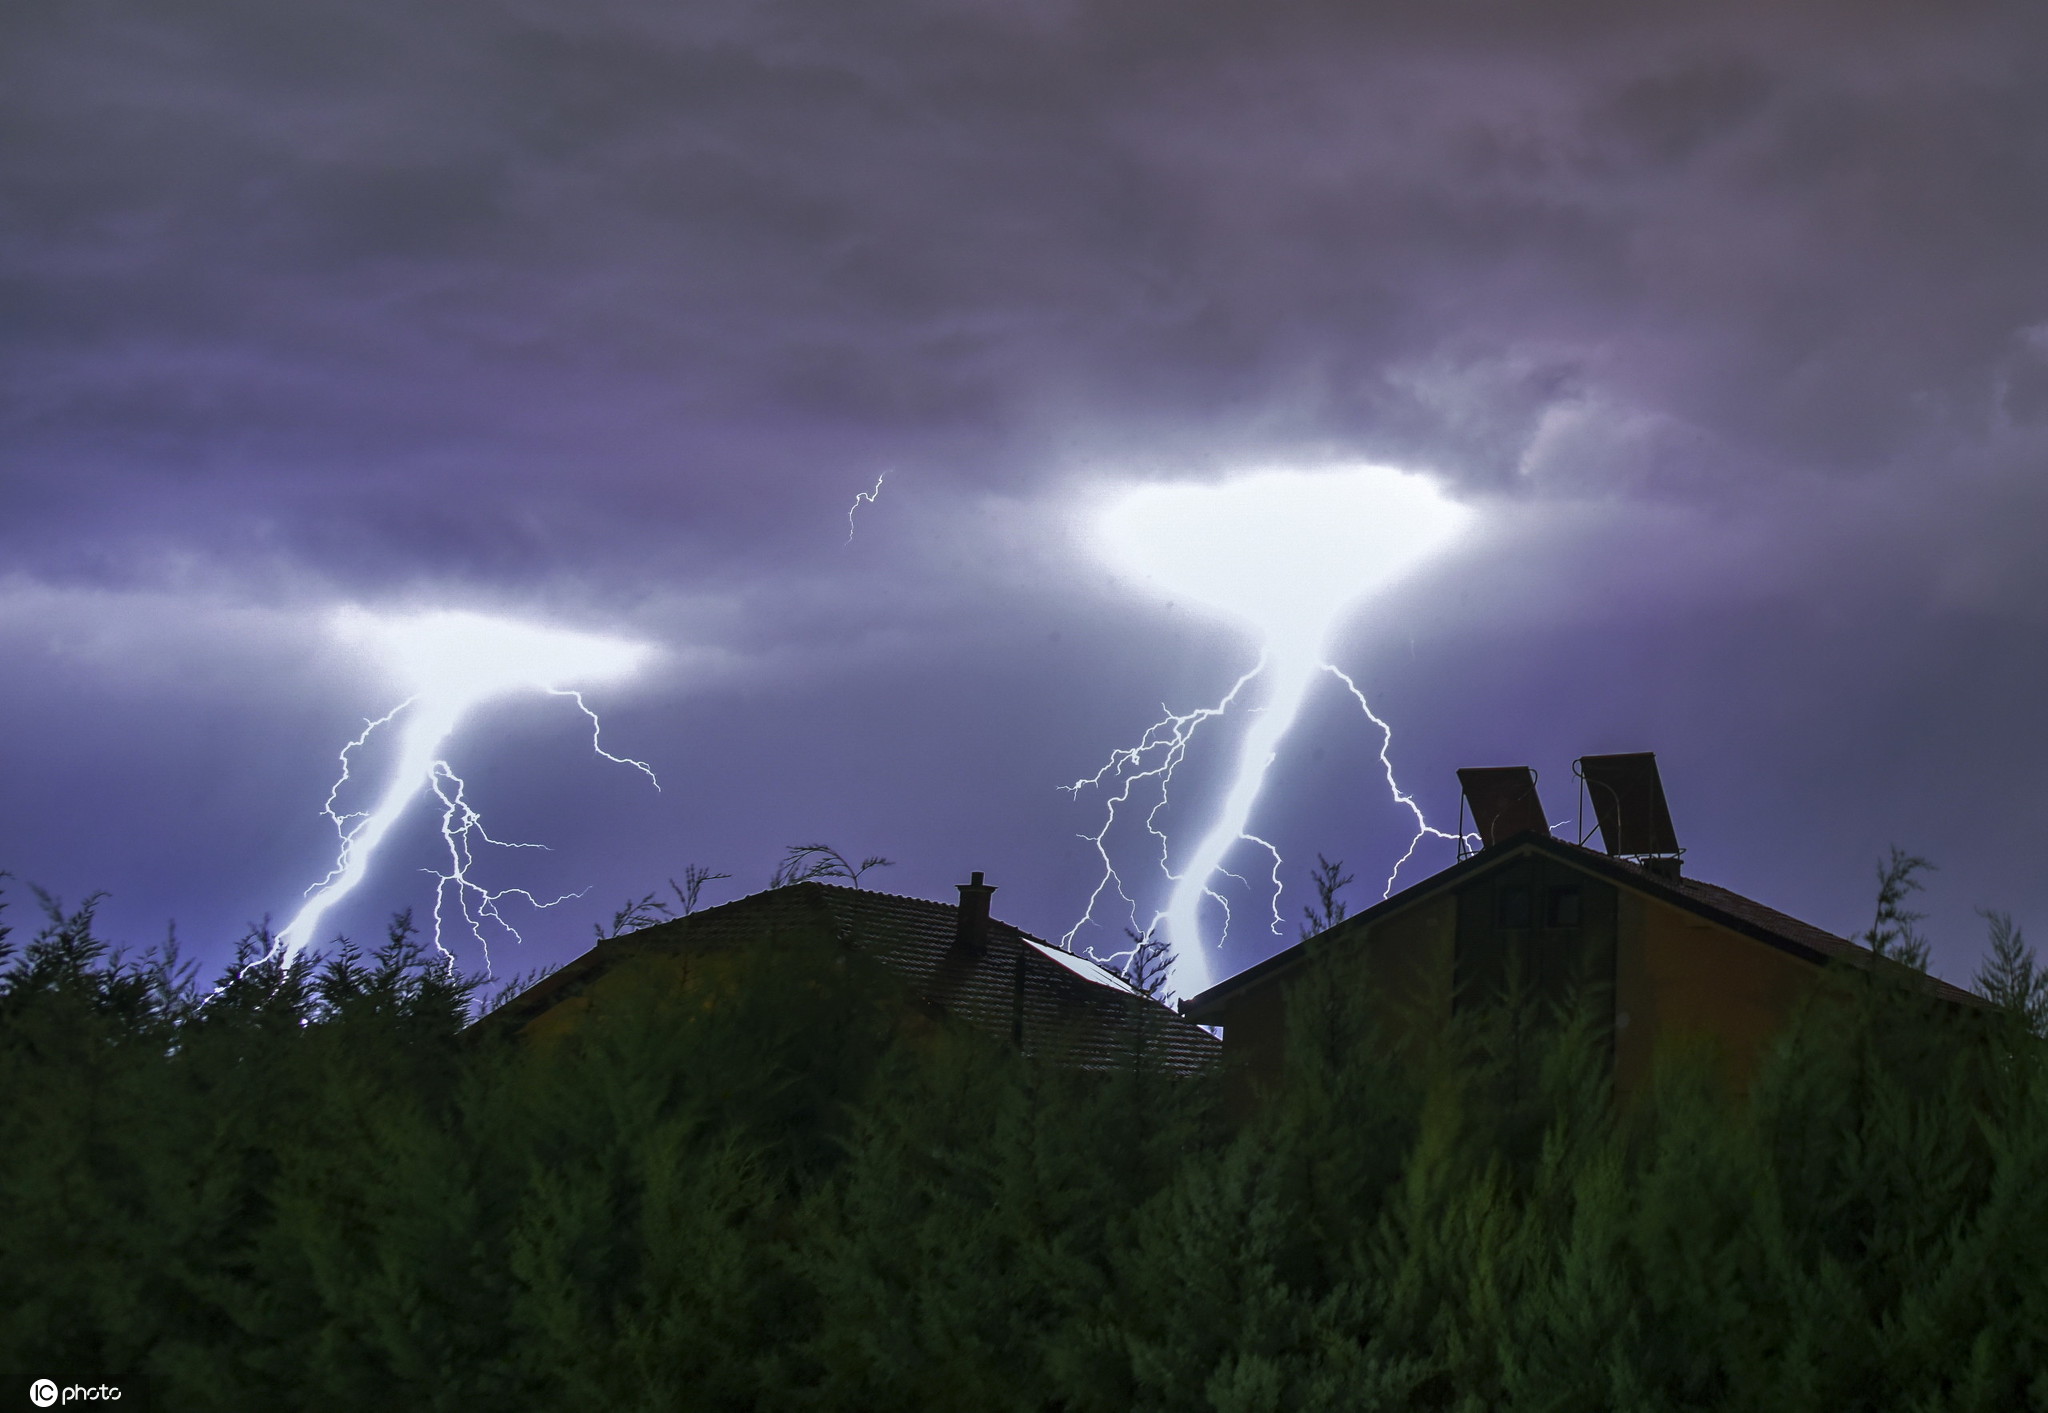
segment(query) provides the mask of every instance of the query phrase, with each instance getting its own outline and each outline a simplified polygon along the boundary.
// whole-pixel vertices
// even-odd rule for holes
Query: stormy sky
[[[1097,879],[1102,793],[1064,793],[1162,715],[1214,703],[1258,653],[1231,625],[1145,594],[1083,542],[1087,510],[1119,487],[1371,462],[1433,474],[1481,528],[1351,616],[1330,651],[1392,727],[1391,763],[1433,822],[1454,826],[1458,765],[1533,764],[1553,820],[1576,816],[1575,756],[1655,749],[1691,872],[1843,933],[1868,924],[1875,860],[1893,843],[1939,863],[1924,897],[1937,972],[1965,981],[1983,953],[1982,905],[2044,927],[2042,702],[2048,683],[2048,17],[1995,4],[904,0],[849,4],[513,0],[428,8],[375,0],[18,3],[0,21],[0,858],[25,924],[26,887],[108,892],[107,930],[138,945],[177,929],[211,967],[248,922],[286,917],[335,859],[325,800],[341,748],[396,692],[330,631],[336,610],[463,609],[654,644],[651,668],[589,692],[611,750],[649,762],[663,785],[596,757],[574,704],[532,693],[479,707],[446,748],[496,837],[548,846],[479,857],[486,884],[588,894],[543,914],[506,905],[528,940],[495,953],[501,974],[565,960],[621,903],[695,864],[733,874],[707,901],[760,887],[789,843],[894,858],[868,884],[931,898],[984,869],[1000,916],[1054,938],[1075,924]],[[1316,853],[1345,859],[1367,904],[1413,832],[1380,776],[1378,732],[1332,687],[1289,734],[1253,823],[1286,857],[1280,935],[1245,891],[1220,974],[1290,944]],[[364,939],[432,895],[433,813],[414,810],[333,927]],[[1214,796],[1241,712],[1196,740],[1164,822],[1184,840]],[[1141,835],[1110,840],[1147,910],[1165,887]],[[1451,862],[1430,840],[1404,880]]]

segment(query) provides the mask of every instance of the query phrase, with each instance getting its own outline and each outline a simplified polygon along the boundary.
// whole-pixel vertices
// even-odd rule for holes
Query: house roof
[[[1345,920],[1329,931],[1358,929],[1461,885],[1503,863],[1533,853],[1547,856],[1818,965],[1838,962],[1868,968],[1876,959],[1867,948],[1722,887],[1687,877],[1664,878],[1637,864],[1534,831],[1483,850]],[[1223,1004],[1237,994],[1294,969],[1306,959],[1306,942],[1275,955],[1180,1004],[1183,1014],[1205,1023],[1218,1023]],[[1981,1009],[1991,1005],[1984,998],[1929,975],[1924,980],[1933,993],[1947,1000]]]
[[[927,1006],[1002,1038],[1021,1033],[1025,1053],[1082,1068],[1108,1068],[1127,1062],[1137,1041],[1154,1046],[1167,1067],[1184,1073],[1207,1067],[1220,1055],[1220,1043],[1195,1023],[1135,991],[1117,974],[991,917],[983,950],[973,954],[956,946],[957,905],[808,881],[776,888],[603,942],[480,1019],[478,1024],[517,1029],[585,989],[623,960],[655,950],[744,947],[775,933],[829,936],[874,957]]]

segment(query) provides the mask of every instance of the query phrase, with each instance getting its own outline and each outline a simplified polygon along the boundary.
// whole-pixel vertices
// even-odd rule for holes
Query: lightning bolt
[[[591,722],[591,744],[594,753],[614,763],[633,767],[647,776],[658,793],[661,789],[659,780],[652,768],[644,761],[614,755],[603,749],[600,739],[601,725],[599,717],[585,702],[580,692],[575,690],[547,687],[546,691],[551,695],[567,697],[575,701],[576,705]]]
[[[1245,733],[1231,791],[1211,828],[1179,872],[1171,866],[1170,839],[1157,820],[1168,806],[1173,774],[1185,758],[1198,726],[1226,714],[1247,685],[1263,675],[1268,663],[1263,657],[1213,706],[1166,716],[1151,726],[1136,745],[1117,750],[1098,771],[1061,788],[1077,799],[1084,789],[1118,786],[1106,800],[1102,828],[1082,836],[1094,849],[1103,868],[1080,918],[1061,938],[1071,951],[1082,928],[1099,922],[1095,911],[1109,889],[1122,900],[1131,931],[1141,936],[1161,926],[1184,931],[1192,921],[1187,909],[1206,900],[1220,906],[1224,919],[1215,944],[1220,948],[1228,939],[1232,916],[1229,899],[1206,882],[1216,873],[1246,882],[1223,865],[1239,842],[1264,849],[1271,858],[1270,932],[1281,932],[1282,856],[1275,845],[1248,830],[1249,817],[1281,740],[1302,706],[1317,670],[1341,680],[1382,738],[1378,753],[1392,802],[1411,813],[1416,830],[1388,876],[1381,897],[1391,896],[1399,876],[1427,837],[1456,842],[1459,836],[1431,825],[1417,801],[1400,786],[1391,758],[1393,728],[1373,710],[1357,683],[1334,663],[1318,662],[1304,680],[1280,680],[1264,703],[1264,720]],[[1131,896],[1110,853],[1109,836],[1139,786],[1157,789],[1142,822],[1156,844],[1160,871],[1169,882],[1189,885],[1189,892],[1140,923],[1137,901]],[[1085,949],[1092,958],[1120,971],[1130,963],[1135,947],[1098,955],[1092,947]]]
[[[1419,804],[1400,788],[1390,757],[1392,742],[1392,727],[1372,710],[1363,692],[1350,676],[1332,664],[1324,663],[1323,668],[1340,679],[1356,700],[1363,713],[1382,734],[1379,756],[1389,790],[1395,803],[1411,811],[1416,829],[1407,849],[1390,871],[1383,890],[1382,900],[1391,896],[1402,867],[1408,863],[1425,838],[1432,837],[1457,842],[1461,836],[1440,830],[1429,824]]]
[[[334,880],[342,870],[352,832],[351,821],[368,818],[367,812],[337,813],[335,806],[342,790],[351,779],[351,754],[366,744],[372,735],[411,705],[415,699],[408,698],[381,717],[371,720],[366,718],[364,730],[341,749],[340,756],[340,772],[323,805],[322,812],[335,826],[343,845],[343,859],[314,888],[322,887]]]
[[[1095,773],[1066,787],[1070,794],[1115,783],[1102,828],[1087,835],[1104,867],[1080,919],[1064,938],[1069,947],[1111,887],[1127,906],[1134,935],[1163,927],[1173,955],[1171,987],[1182,996],[1207,988],[1211,978],[1209,953],[1228,937],[1230,903],[1212,883],[1218,874],[1244,881],[1225,866],[1240,844],[1263,848],[1272,860],[1271,931],[1281,931],[1280,852],[1248,828],[1271,766],[1316,681],[1327,671],[1343,680],[1381,736],[1380,757],[1394,801],[1411,812],[1417,831],[1388,878],[1386,895],[1425,837],[1454,837],[1434,828],[1396,779],[1391,761],[1392,732],[1349,676],[1323,659],[1323,647],[1351,606],[1439,551],[1463,529],[1470,513],[1445,499],[1424,479],[1381,466],[1317,473],[1269,470],[1219,485],[1141,485],[1101,510],[1093,530],[1103,558],[1164,597],[1189,599],[1248,629],[1262,645],[1259,660],[1214,707],[1167,715]],[[1159,817],[1197,729],[1228,711],[1249,683],[1265,678],[1259,715],[1242,731],[1230,780],[1208,826],[1177,870]],[[1170,889],[1164,905],[1140,928],[1138,907],[1110,855],[1109,835],[1141,787],[1158,795],[1143,817]],[[1214,943],[1205,938],[1201,913],[1212,902],[1224,916]],[[1128,951],[1097,959],[1113,964]]]
[[[1107,781],[1120,781],[1120,788],[1107,799],[1104,822],[1100,830],[1079,836],[1092,845],[1103,868],[1080,919],[1062,936],[1062,944],[1071,951],[1082,928],[1096,922],[1095,911],[1105,890],[1113,887],[1125,905],[1127,919],[1133,933],[1148,934],[1164,919],[1161,911],[1140,926],[1137,903],[1127,890],[1109,851],[1108,836],[1118,822],[1119,808],[1132,803],[1132,791],[1149,782],[1157,782],[1157,798],[1143,816],[1144,829],[1156,840],[1160,871],[1172,883],[1183,877],[1170,866],[1170,838],[1158,825],[1159,814],[1168,807],[1173,774],[1185,757],[1199,726],[1226,713],[1245,686],[1260,674],[1264,659],[1242,675],[1216,705],[1178,714],[1161,704],[1167,715],[1149,727],[1135,746],[1118,749],[1100,769],[1063,787],[1074,798],[1086,789],[1104,787]],[[1100,955],[1088,948],[1089,956],[1122,972],[1134,955],[1135,947]],[[1228,919],[1229,902],[1221,894],[1209,893],[1223,908]]]
[[[578,690],[555,685],[558,678],[604,679],[631,675],[647,652],[641,645],[457,611],[384,619],[346,609],[334,620],[338,636],[364,646],[379,665],[414,689],[399,705],[367,724],[340,752],[341,769],[322,808],[341,840],[336,861],[324,877],[306,890],[306,900],[289,923],[276,934],[270,956],[291,959],[316,938],[325,916],[363,883],[379,847],[416,798],[431,792],[440,807],[439,830],[448,855],[447,868],[426,870],[436,878],[432,943],[453,966],[455,958],[442,941],[450,905],[490,961],[486,921],[519,942],[521,933],[499,910],[500,901],[517,897],[539,908],[553,907],[580,892],[544,900],[524,889],[487,889],[473,878],[477,841],[503,848],[545,848],[492,838],[467,796],[467,784],[443,756],[443,748],[472,707],[492,698],[528,689],[571,699],[590,721],[592,751],[610,761],[638,769],[659,789],[659,780],[646,762],[612,754],[601,746],[601,721]],[[398,739],[386,783],[368,808],[343,812],[338,803],[352,779],[353,757],[380,731],[395,723]]]
[[[872,490],[857,493],[847,513],[849,529],[846,543],[850,544],[854,537],[854,515],[861,503],[876,503],[886,475],[885,471],[879,474]]]

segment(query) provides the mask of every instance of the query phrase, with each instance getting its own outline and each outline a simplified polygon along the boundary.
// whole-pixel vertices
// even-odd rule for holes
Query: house
[[[1460,770],[1461,792],[1481,844],[1451,867],[1180,1004],[1187,1018],[1222,1029],[1225,1060],[1252,1086],[1278,1080],[1286,1047],[1288,992],[1315,952],[1331,949],[1360,958],[1377,1017],[1399,1044],[1418,1041],[1415,1029],[1501,994],[1511,969],[1538,997],[1562,997],[1574,978],[1593,985],[1603,1011],[1613,1084],[1622,1098],[1641,1091],[1660,1041],[1686,1035],[1715,1042],[1737,1083],[1746,1083],[1766,1047],[1827,967],[1884,965],[1866,948],[1727,889],[1685,875],[1653,753],[1584,757],[1574,766],[1597,817],[1603,849],[1553,837],[1527,766]],[[1958,1007],[1987,1008],[1988,1002],[1934,977],[1921,983]]]
[[[876,961],[907,1016],[957,1020],[1051,1064],[1103,1070],[1128,1063],[1141,1047],[1171,1072],[1191,1073],[1216,1063],[1220,1047],[1216,1038],[1097,963],[1037,938],[990,916],[991,887],[977,871],[953,905],[816,882],[785,885],[602,942],[480,1019],[478,1026],[538,1041],[572,1032],[611,998],[665,986],[689,987],[716,972],[720,959],[756,948],[798,943],[844,949]]]

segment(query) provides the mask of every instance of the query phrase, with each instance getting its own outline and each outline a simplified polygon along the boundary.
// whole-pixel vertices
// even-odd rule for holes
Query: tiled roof
[[[1006,1040],[1020,1035],[1024,1053],[1064,1065],[1100,1069],[1127,1063],[1138,1044],[1150,1046],[1169,1069],[1188,1073],[1215,1063],[1221,1043],[1172,1010],[1133,991],[1115,974],[996,919],[988,920],[985,948],[971,953],[954,946],[958,907],[950,904],[810,881],[771,890],[604,942],[495,1010],[479,1024],[520,1027],[579,992],[619,961],[652,948],[718,948],[748,945],[776,932],[829,935],[876,958],[927,1005]]]

